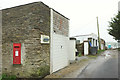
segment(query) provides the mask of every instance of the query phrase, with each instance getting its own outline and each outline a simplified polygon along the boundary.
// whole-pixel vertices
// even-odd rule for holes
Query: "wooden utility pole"
[[[100,38],[99,27],[98,16],[97,18],[97,26],[98,32],[98,36],[99,48],[101,51],[101,43]]]

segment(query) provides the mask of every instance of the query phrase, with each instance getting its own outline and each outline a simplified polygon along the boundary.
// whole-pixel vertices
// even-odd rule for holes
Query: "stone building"
[[[58,12],[41,2],[35,2],[33,3],[27,4],[5,9],[3,9],[0,11],[2,16],[0,22],[0,41],[1,45],[0,46],[0,51],[2,48],[2,51],[0,53],[0,72],[1,74],[14,75],[21,78],[25,77],[43,77],[48,74],[58,71],[60,69],[66,67],[69,63],[68,52],[69,28],[69,19],[64,16]]]

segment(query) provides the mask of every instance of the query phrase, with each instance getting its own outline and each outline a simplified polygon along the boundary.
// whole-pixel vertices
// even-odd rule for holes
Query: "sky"
[[[98,34],[97,31],[97,21],[96,17],[98,16],[100,32],[100,37],[106,41],[107,42],[116,42],[113,38],[113,37],[109,35],[107,30],[109,25],[108,21],[111,21],[111,18],[115,17],[116,14],[117,16],[118,8],[118,3],[120,0],[0,0],[0,9],[3,9],[12,7],[16,6],[30,3],[35,2],[41,1],[50,7],[54,9],[59,12],[65,16],[70,19],[69,24],[70,28],[68,29],[70,30],[69,34],[70,36],[83,35],[93,33]]]

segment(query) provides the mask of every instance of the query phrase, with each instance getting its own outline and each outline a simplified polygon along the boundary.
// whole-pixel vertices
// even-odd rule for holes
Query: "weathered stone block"
[[[50,53],[50,44],[46,45],[41,45],[40,40],[41,34],[50,36],[50,8],[40,2],[35,2],[37,3],[33,3],[26,5],[19,6],[12,8],[2,10],[2,21],[0,24],[2,23],[2,31],[0,31],[2,35],[2,62],[0,63],[3,63],[2,68],[3,73],[11,75],[15,75],[18,77],[30,77],[32,76],[30,75],[35,75],[31,77],[33,77],[38,76],[42,76],[42,77],[49,73],[50,61],[49,57]],[[13,65],[13,43],[21,43],[21,63],[23,64],[19,65]],[[41,66],[45,66],[44,68],[47,66],[47,69],[43,69],[45,70],[45,73],[40,71],[39,70]],[[40,75],[36,74],[36,71],[39,71]],[[47,65],[45,64],[44,62],[48,63],[47,64]],[[44,58],[47,57],[46,59]]]

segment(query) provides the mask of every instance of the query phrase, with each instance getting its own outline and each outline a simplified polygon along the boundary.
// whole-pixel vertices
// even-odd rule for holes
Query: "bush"
[[[79,51],[78,57],[81,57],[82,55]]]
[[[1,80],[16,80],[16,76],[15,75],[11,75],[3,74],[2,73]]]

